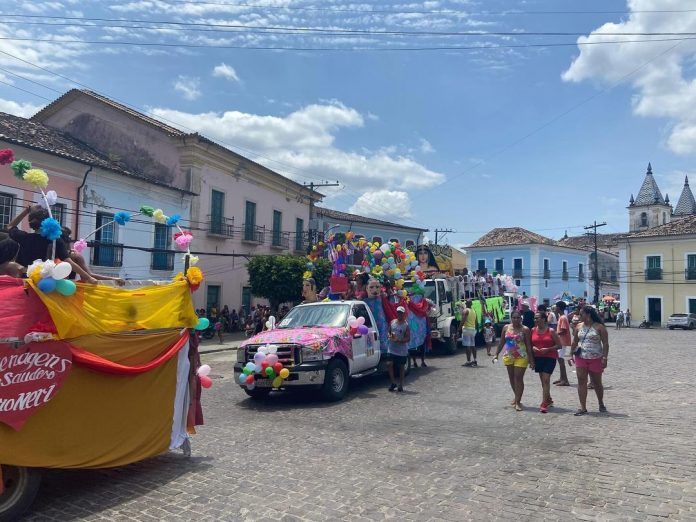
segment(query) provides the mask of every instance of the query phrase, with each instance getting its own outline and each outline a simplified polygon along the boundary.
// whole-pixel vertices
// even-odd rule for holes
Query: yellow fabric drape
[[[177,374],[177,358],[175,357],[153,370],[136,376],[114,376],[90,371],[75,365],[55,397],[31,417],[18,433],[4,424],[0,424],[0,460],[3,464],[47,468],[98,468],[122,466],[160,454],[168,450],[171,435]],[[93,335],[74,341],[74,345],[113,361],[128,365],[142,364],[150,361],[178,339],[180,330],[166,332]]]
[[[72,339],[87,335],[111,332],[123,332],[137,330],[150,330],[174,328],[192,328],[198,323],[188,284],[184,279],[164,285],[158,285],[139,288],[123,288],[77,283],[77,291],[73,296],[65,297],[56,292],[46,294],[33,287],[48,310],[55,324],[60,339]]]

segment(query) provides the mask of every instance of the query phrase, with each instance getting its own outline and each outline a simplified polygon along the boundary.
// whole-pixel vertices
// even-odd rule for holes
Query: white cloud
[[[200,79],[196,77],[188,77],[180,74],[174,83],[174,89],[182,94],[183,97],[188,100],[196,100],[201,96],[200,85]]]
[[[356,130],[364,127],[366,119],[360,112],[335,100],[327,103],[308,105],[285,116],[259,115],[233,111],[194,114],[165,108],[155,108],[150,111],[151,115],[181,127],[188,131],[195,130],[287,176],[301,182],[321,179],[340,180],[343,188],[331,199],[350,198],[350,203],[361,197],[364,209],[366,200],[361,194],[378,191],[422,189],[432,187],[444,181],[444,175],[429,169],[409,156],[401,155],[393,147],[384,147],[377,150],[345,150],[335,146],[336,134],[342,130]]]
[[[20,103],[10,100],[0,98],[0,112],[7,113],[26,118],[32,116],[42,108],[42,105],[36,105],[29,102],[24,103]]]
[[[561,77],[566,81],[580,82],[587,80],[594,80],[605,83],[630,82],[637,92],[632,99],[633,111],[637,116],[667,118],[672,122],[666,144],[674,152],[680,154],[696,154],[696,81],[690,78],[696,53],[696,43],[689,41],[677,42],[635,43],[581,46],[579,54]],[[696,12],[669,12],[665,11],[684,9],[681,0],[628,0],[628,6],[632,13],[625,21],[618,23],[606,23],[587,36],[579,38],[577,42],[613,41],[643,39],[647,37],[623,36],[603,36],[603,33],[614,32],[690,32],[696,25]],[[664,11],[658,13],[640,11]]]
[[[429,141],[423,138],[421,138],[420,143],[420,152],[427,154],[433,153],[436,151],[435,149]]]
[[[218,77],[224,78],[230,81],[235,82],[241,82],[241,81],[234,68],[224,63],[222,63],[214,67],[213,72],[213,76]]]
[[[408,193],[401,191],[379,190],[362,194],[350,208],[349,212],[361,215],[384,219],[400,219],[412,217],[412,205]]]

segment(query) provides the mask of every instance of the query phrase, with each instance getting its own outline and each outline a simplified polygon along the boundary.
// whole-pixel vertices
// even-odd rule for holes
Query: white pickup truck
[[[293,308],[273,330],[261,332],[242,343],[238,351],[234,371],[237,379],[243,371],[246,364],[253,361],[258,350],[268,346],[273,346],[280,362],[291,373],[282,382],[280,389],[311,387],[319,388],[325,400],[336,401],[343,399],[348,391],[350,378],[360,378],[386,369],[384,353],[387,347],[380,347],[380,338],[374,318],[368,306],[363,301],[328,301],[300,305]],[[251,398],[266,398],[272,389],[272,380],[257,373],[253,388],[239,384]],[[363,319],[368,333],[364,335],[351,335],[348,323],[350,316]]]

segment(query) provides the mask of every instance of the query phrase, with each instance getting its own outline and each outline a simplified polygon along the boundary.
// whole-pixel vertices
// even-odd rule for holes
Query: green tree
[[[306,270],[307,259],[299,256],[279,255],[263,255],[252,257],[247,266],[252,295],[268,299],[272,310],[276,311],[281,303],[290,302],[296,302],[301,299],[303,274]],[[317,282],[318,291],[328,284],[328,279],[331,273],[331,264],[325,260],[319,260],[316,264],[313,276]]]

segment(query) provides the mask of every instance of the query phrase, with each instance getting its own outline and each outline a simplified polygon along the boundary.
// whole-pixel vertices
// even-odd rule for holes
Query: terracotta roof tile
[[[696,215],[693,215],[685,217],[675,218],[669,223],[642,231],[633,233],[626,236],[630,239],[633,238],[666,236],[685,235],[696,235]]]
[[[551,239],[532,232],[520,227],[512,227],[510,228],[495,228],[480,238],[469,247],[471,248],[482,247],[505,246],[536,244],[559,246],[557,242]]]

